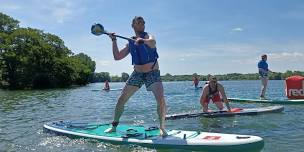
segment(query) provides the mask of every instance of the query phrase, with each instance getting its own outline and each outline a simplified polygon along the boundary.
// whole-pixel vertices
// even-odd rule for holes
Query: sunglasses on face
[[[134,23],[137,25],[141,25],[139,24],[145,25],[145,21],[140,20]]]
[[[212,79],[211,77],[211,80],[215,80],[216,82],[217,78],[213,77]]]

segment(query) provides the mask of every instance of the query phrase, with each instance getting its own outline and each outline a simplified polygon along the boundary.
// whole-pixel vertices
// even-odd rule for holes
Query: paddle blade
[[[105,33],[104,28],[101,24],[97,23],[93,24],[95,25],[92,25],[91,29],[91,33],[97,36],[101,35]]]

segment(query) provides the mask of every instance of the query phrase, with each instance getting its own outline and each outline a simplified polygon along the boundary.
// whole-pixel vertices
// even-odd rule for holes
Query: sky
[[[0,0],[0,12],[7,14],[20,22],[20,26],[40,29],[47,33],[55,34],[61,38],[69,49],[76,54],[83,52],[92,58],[96,63],[96,72],[108,72],[112,75],[120,76],[122,72],[131,73],[133,69],[130,54],[122,60],[115,61],[112,52],[112,42],[107,35],[95,36],[90,33],[91,24],[101,23],[108,32],[114,32],[119,35],[130,37],[135,35],[130,23],[135,16],[143,16],[146,23],[146,31],[155,37],[159,56],[160,71],[162,75],[166,74],[179,75],[196,73],[201,75],[212,74],[243,73],[257,73],[257,63],[260,59],[261,54],[268,54],[269,69],[275,72],[284,72],[288,70],[304,71],[304,0],[298,0],[182,0],[64,0]],[[119,48],[125,47],[127,41],[118,39]]]

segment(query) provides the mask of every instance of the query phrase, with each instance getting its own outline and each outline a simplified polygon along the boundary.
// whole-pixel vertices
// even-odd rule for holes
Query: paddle
[[[91,29],[91,33],[97,36],[99,36],[103,34],[110,35],[111,35],[111,34],[105,31],[103,26],[100,24],[98,23],[94,23],[96,24],[92,25]],[[114,36],[130,41],[135,41],[134,39],[125,37],[118,35],[113,34]]]

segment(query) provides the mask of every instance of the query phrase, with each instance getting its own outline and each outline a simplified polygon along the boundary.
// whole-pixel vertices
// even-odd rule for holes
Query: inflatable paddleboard
[[[91,123],[82,123],[63,121],[59,121],[57,122],[51,122],[44,125],[44,131],[55,133],[59,135],[64,135],[73,137],[90,138],[99,140],[103,142],[109,142],[113,144],[133,144],[151,148],[165,148],[180,149],[195,150],[206,151],[219,152],[226,151],[224,152],[232,151],[230,152],[245,151],[255,151],[260,150],[264,147],[264,142],[261,137],[248,135],[229,134],[215,133],[194,131],[174,130],[168,130],[168,136],[163,137],[159,135],[160,131],[157,127],[152,127],[146,128],[142,126],[128,125],[118,125],[116,132],[108,133],[104,133],[105,130],[111,127],[111,124]]]
[[[268,107],[250,108],[232,108],[231,111],[233,112],[221,111],[202,112],[180,113],[181,114],[178,114],[166,115],[166,119],[179,119],[183,118],[200,117],[207,117],[211,118],[218,117],[226,117],[240,115],[255,115],[264,113],[281,112],[285,109],[284,108],[283,106],[268,106]]]
[[[279,104],[304,104],[304,99],[288,100],[290,99],[282,100],[271,100],[269,99],[265,100],[257,99],[253,99],[237,98],[228,98],[229,101],[234,102],[249,102],[264,103]]]

